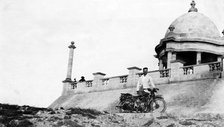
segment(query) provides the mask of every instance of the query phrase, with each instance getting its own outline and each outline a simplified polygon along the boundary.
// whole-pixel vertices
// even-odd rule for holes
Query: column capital
[[[75,49],[76,48],[74,44],[74,41],[72,41],[70,46],[68,46],[68,48],[72,48]]]
[[[174,50],[174,48],[166,48],[166,51],[169,52],[173,52]]]
[[[71,78],[67,78],[61,82],[65,83],[67,82],[71,83],[72,82]]]

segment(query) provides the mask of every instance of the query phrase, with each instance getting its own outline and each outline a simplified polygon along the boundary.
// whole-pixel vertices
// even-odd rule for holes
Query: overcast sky
[[[72,77],[79,79],[82,75],[89,79],[93,78],[92,73],[100,71],[106,73],[106,77],[128,74],[127,67],[135,66],[142,67],[148,66],[150,71],[158,69],[158,60],[153,57],[155,54],[154,48],[164,36],[169,25],[178,17],[187,12],[190,7],[191,0],[0,0],[0,103],[7,103],[23,105],[26,104],[34,106],[49,106],[55,99],[61,95],[62,89],[62,82],[66,77],[69,50],[68,47],[71,41],[75,41],[76,48],[74,52],[73,70]],[[209,17],[217,26],[221,34],[224,27],[224,0],[196,0],[196,6],[200,12]]]

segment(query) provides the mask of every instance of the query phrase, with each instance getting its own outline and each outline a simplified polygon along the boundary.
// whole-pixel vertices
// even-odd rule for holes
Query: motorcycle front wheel
[[[153,99],[150,103],[150,111],[152,111],[154,113],[164,113],[167,107],[166,104],[165,100],[162,98],[157,98]]]

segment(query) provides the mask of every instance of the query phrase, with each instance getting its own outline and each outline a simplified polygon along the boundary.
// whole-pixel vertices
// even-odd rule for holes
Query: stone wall
[[[167,84],[176,82],[187,81],[197,80],[204,79],[208,79],[221,78],[223,73],[222,69],[223,64],[220,62],[215,62],[203,64],[188,66],[183,66],[183,64],[179,61],[173,61],[171,64],[171,68],[169,69],[162,70],[148,71],[149,75],[153,78],[153,80],[156,85]],[[132,68],[128,68],[130,74],[112,77],[103,77],[106,75],[100,72],[94,73],[93,72],[94,77],[93,80],[89,80],[84,82],[77,82],[76,86],[67,83],[65,84],[64,85],[63,95],[69,94],[88,93],[88,92],[105,91],[119,89],[121,89],[132,88],[136,86],[139,76],[143,73],[140,72],[141,69],[137,67],[130,67]]]

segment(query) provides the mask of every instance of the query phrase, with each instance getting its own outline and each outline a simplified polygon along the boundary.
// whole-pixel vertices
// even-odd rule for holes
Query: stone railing
[[[194,74],[194,67],[192,66],[186,66],[182,68],[183,70],[183,74],[186,75]]]
[[[86,87],[92,87],[93,81],[94,80],[90,80],[86,81]]]
[[[222,70],[221,65],[221,63],[219,62],[213,62],[215,63],[211,63],[207,64],[209,65],[209,71],[221,71]]]
[[[180,67],[181,70],[179,72],[178,75],[174,75],[177,77],[174,77],[170,80],[173,81],[185,81],[192,80],[201,79],[216,78],[221,76],[222,67],[222,63],[220,62],[211,62],[209,63],[205,63],[196,65],[186,66]],[[176,70],[177,71],[178,73],[178,70]]]
[[[170,77],[170,69],[163,69],[165,70],[161,70],[149,71],[148,74],[154,78],[165,78]],[[144,74],[142,72],[137,74],[139,75],[138,76],[140,77]]]
[[[169,79],[171,75],[171,73],[170,69],[163,69],[165,70],[160,70],[150,71],[148,72],[149,76],[151,76],[153,80],[154,83],[157,84],[164,84],[169,82]],[[142,72],[137,74],[139,77],[142,76],[143,73]]]
[[[163,70],[159,70],[160,74],[160,78],[170,77],[170,69],[167,69]]]
[[[161,84],[166,84],[172,82],[186,81],[193,80],[201,79],[214,78],[220,77],[222,72],[222,66],[223,66],[221,62],[213,62],[209,63],[205,63],[197,65],[185,66],[177,67],[169,69],[150,71],[147,73],[152,77],[153,81],[156,85]],[[143,73],[138,71],[136,72],[130,71],[129,75],[125,75],[110,77],[104,78],[104,76],[102,76],[102,73],[98,73],[97,77],[94,77],[94,80],[88,80],[84,82],[77,82],[77,84],[72,84],[69,86],[70,90],[78,93],[81,92],[101,91],[115,89],[121,89],[126,88],[135,87],[137,83],[139,78]]]
[[[105,78],[107,79],[102,79],[103,85],[108,85],[109,83],[109,78]]]
[[[126,76],[120,76],[120,83],[127,83],[127,81],[128,75],[124,75]]]

